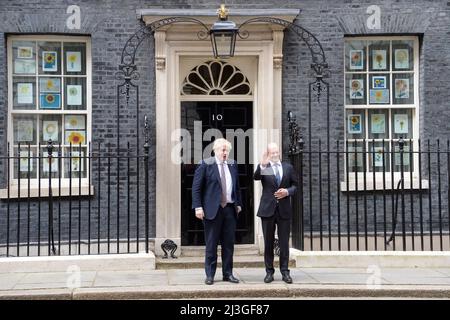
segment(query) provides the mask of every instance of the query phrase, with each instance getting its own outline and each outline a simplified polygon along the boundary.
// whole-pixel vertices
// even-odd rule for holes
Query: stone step
[[[156,269],[183,269],[204,268],[204,256],[191,257],[182,256],[174,259],[172,258],[166,258],[156,257]],[[233,268],[264,268],[264,257],[260,255],[235,255],[233,258]],[[274,260],[274,267],[277,268],[279,267],[279,258],[276,256]],[[295,259],[290,259],[289,264],[290,269],[295,267]],[[222,265],[220,255],[218,253],[218,270]]]
[[[257,246],[253,245],[235,245],[234,250],[234,255],[237,256],[254,256],[259,255],[259,249]],[[184,257],[204,257],[205,251],[205,247],[203,246],[183,246],[181,250],[181,256]],[[219,245],[218,250],[218,255],[220,256],[221,249]]]
[[[24,257],[16,257],[0,258],[0,273],[12,273],[25,272],[30,273],[34,272],[38,273],[43,272],[66,272],[70,270],[95,271],[99,270],[106,271],[124,271],[135,270],[135,271],[155,269],[155,255],[151,251],[148,253],[126,254],[92,255],[56,256]]]

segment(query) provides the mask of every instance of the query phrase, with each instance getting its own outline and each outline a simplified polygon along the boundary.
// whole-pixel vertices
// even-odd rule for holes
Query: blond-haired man
[[[209,285],[213,284],[217,265],[217,247],[220,240],[222,252],[222,268],[223,280],[238,284],[238,279],[234,277],[232,272],[233,266],[233,258],[236,226],[238,215],[242,207],[237,166],[234,161],[228,159],[231,148],[231,143],[225,139],[221,138],[215,140],[213,146],[214,156],[201,161],[196,170],[194,176],[192,188],[192,208],[195,209],[195,214],[197,218],[203,220],[205,240],[205,270],[206,276],[205,283]]]

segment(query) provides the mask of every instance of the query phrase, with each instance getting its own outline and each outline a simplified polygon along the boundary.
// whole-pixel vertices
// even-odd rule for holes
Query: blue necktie
[[[278,186],[280,185],[281,181],[280,172],[279,174],[278,166],[279,164],[278,163],[274,163],[274,168],[276,181]]]

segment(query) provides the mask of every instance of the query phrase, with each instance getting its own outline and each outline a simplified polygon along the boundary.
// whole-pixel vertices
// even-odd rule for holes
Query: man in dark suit
[[[261,161],[254,174],[254,179],[261,181],[263,189],[259,209],[257,215],[262,219],[262,227],[264,239],[264,257],[266,272],[264,282],[269,283],[274,280],[273,275],[275,271],[273,266],[274,254],[275,226],[278,230],[278,237],[280,249],[280,269],[282,276],[282,280],[288,283],[292,283],[288,266],[289,262],[289,239],[292,214],[291,197],[296,191],[298,183],[296,174],[292,165],[286,162],[281,162],[278,145],[274,143],[270,143],[263,155]]]
[[[229,153],[231,149],[231,143],[221,138],[214,141],[213,149],[215,156],[201,161],[195,172],[192,187],[192,207],[195,211],[196,217],[202,220],[204,224],[205,244],[205,268],[206,278],[205,283],[209,285],[213,284],[217,263],[217,247],[220,240],[222,252],[222,266],[223,280],[235,283],[240,281],[232,275],[235,234],[238,215],[242,208],[237,166],[235,162],[228,159]]]

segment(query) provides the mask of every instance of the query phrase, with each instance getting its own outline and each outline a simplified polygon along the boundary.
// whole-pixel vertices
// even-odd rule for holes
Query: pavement
[[[251,299],[255,298],[282,299],[343,298],[399,298],[450,299],[450,266],[445,268],[380,268],[372,266],[368,268],[290,268],[294,284],[286,284],[281,279],[281,274],[276,270],[275,281],[269,284],[263,282],[265,272],[263,268],[234,268],[234,275],[241,280],[238,285],[222,281],[220,269],[216,275],[215,283],[209,286],[204,284],[204,270],[200,268],[188,269],[146,270],[93,270],[85,271],[74,268],[57,272],[24,272],[24,270],[0,273],[0,299],[61,299],[65,300],[100,299]]]

